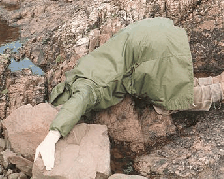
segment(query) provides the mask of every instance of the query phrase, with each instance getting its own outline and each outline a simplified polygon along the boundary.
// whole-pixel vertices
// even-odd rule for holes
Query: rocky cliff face
[[[14,109],[24,104],[30,104],[34,105],[45,101],[54,86],[65,79],[65,72],[75,66],[79,58],[103,44],[114,34],[122,28],[138,20],[160,16],[172,19],[176,25],[185,28],[189,36],[189,41],[192,53],[195,73],[196,76],[216,75],[223,71],[224,47],[224,0],[218,0],[134,0],[130,1],[124,0],[107,1],[103,0],[89,1],[76,1],[66,0],[50,1],[39,0],[35,1],[25,0],[16,2],[21,8],[13,11],[2,8],[0,10],[0,16],[12,25],[19,25],[21,29],[21,40],[25,43],[15,58],[19,60],[26,56],[43,69],[46,74],[45,78],[31,75],[29,71],[25,70],[17,73],[11,73],[6,69],[9,61],[3,60],[0,64],[0,91],[0,118],[4,119]],[[118,160],[121,164],[121,158],[131,156],[132,161],[135,165],[136,172],[149,177],[153,175],[158,178],[162,177],[185,178],[191,177],[212,178],[223,178],[217,173],[222,173],[223,169],[214,163],[223,164],[223,154],[221,150],[222,136],[222,108],[218,111],[208,112],[209,116],[202,113],[182,113],[167,119],[160,119],[153,114],[151,108],[142,102],[128,98],[117,106],[96,114],[96,122],[108,125],[110,137],[120,146],[110,151],[115,155],[111,165],[114,173]],[[121,146],[131,148],[131,151],[120,149]],[[129,165],[129,174],[133,169],[133,165]],[[207,138],[211,138],[213,142],[209,143]],[[0,59],[7,59],[7,57],[0,56]],[[199,127],[206,122],[207,126]],[[154,132],[147,135],[149,130]],[[147,160],[154,157],[155,160]],[[153,117],[156,122],[152,123]],[[182,163],[187,161],[189,164]]]
[[[176,25],[184,27],[189,35],[189,40],[192,52],[195,72],[200,73],[204,73],[214,74],[219,73],[223,68],[222,60],[224,52],[223,51],[223,0],[212,1],[204,0],[183,0],[179,1],[171,0],[158,0],[154,1],[144,0],[125,1],[127,0],[105,1],[101,0],[93,1],[66,1],[62,0],[56,1],[46,1],[40,0],[34,1],[26,0],[21,2],[20,9],[10,13],[3,9],[0,14],[3,18],[8,20],[12,24],[20,25],[21,29],[21,39],[26,42],[21,51],[18,59],[25,55],[42,68],[48,74],[47,77],[49,80],[49,92],[59,82],[64,80],[64,72],[74,67],[80,57],[86,54],[101,45],[115,33],[129,24],[142,19],[155,17],[159,16],[171,18]]]

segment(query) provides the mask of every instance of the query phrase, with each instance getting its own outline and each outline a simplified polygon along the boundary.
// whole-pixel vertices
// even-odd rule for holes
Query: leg
[[[222,83],[224,80],[224,73],[222,73],[222,74],[215,77],[199,78],[194,78],[194,107],[190,110],[193,111],[208,111],[210,108],[212,103],[215,102],[221,102],[223,98],[223,89],[224,83]]]
[[[221,102],[224,98],[224,71],[222,74],[214,77],[194,78],[194,104],[191,109],[187,110],[188,111],[209,111],[210,108],[213,102]],[[160,107],[158,107],[154,105],[154,108],[157,113],[158,114],[165,115],[169,115],[179,111],[169,111]]]

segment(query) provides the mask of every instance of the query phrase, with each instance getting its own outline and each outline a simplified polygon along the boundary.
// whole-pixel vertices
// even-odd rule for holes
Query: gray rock
[[[0,165],[0,174],[3,174],[3,171],[4,169],[2,165]]]
[[[7,54],[5,54],[1,55],[0,53],[0,119],[3,120],[6,116],[7,100],[7,94],[8,90],[6,86],[6,83],[7,69],[9,65],[10,61],[9,55]]]
[[[14,156],[16,156],[16,154],[8,149],[0,153],[3,155],[3,164],[4,168],[7,168],[9,164],[9,162],[8,158]]]
[[[147,178],[142,176],[136,175],[132,175],[118,174],[114,174],[112,175],[107,179],[147,179]]]
[[[19,179],[20,175],[20,173],[13,173],[9,175],[8,178],[9,179]]]
[[[20,2],[18,1],[20,0],[1,0],[2,3],[10,5],[14,5]]]
[[[25,173],[29,176],[31,176],[32,173],[31,172],[33,164],[32,162],[28,160],[21,156],[16,155],[16,154],[8,149],[0,153],[3,155],[3,164],[4,168],[7,168],[9,164],[9,163],[14,164],[15,164],[17,168],[21,170],[21,171]],[[9,169],[8,171],[10,171]]]
[[[0,138],[0,148],[4,150],[6,146],[6,144],[5,139]]]
[[[27,176],[25,174],[21,173],[13,173],[9,175],[8,178],[9,179],[27,179]]]
[[[99,125],[95,124],[89,125],[83,123],[75,126],[68,136],[58,142],[56,146],[55,163],[54,168],[50,171],[46,171],[43,163],[42,159],[38,158],[34,163],[33,168],[33,179],[55,179],[53,178],[62,179],[88,179],[95,178],[97,173],[101,173],[106,176],[110,176],[110,148],[109,139],[107,133],[107,127],[104,125]]]
[[[8,159],[9,162],[16,165],[16,167],[29,176],[33,175],[32,174],[31,172],[32,170],[33,164],[34,163],[21,156],[10,156]]]
[[[21,177],[18,179],[27,179],[27,176],[22,172],[21,172],[19,177]]]

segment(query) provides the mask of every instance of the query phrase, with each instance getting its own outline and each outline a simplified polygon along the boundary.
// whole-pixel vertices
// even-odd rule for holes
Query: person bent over
[[[66,73],[66,81],[59,84],[52,90],[50,97],[50,103],[56,106],[63,105],[50,127],[50,131],[42,143],[36,148],[35,161],[40,153],[47,170],[51,170],[54,165],[54,161],[55,145],[61,136],[65,137],[79,120],[82,115],[91,110],[105,109],[118,103],[122,100],[127,93],[142,98],[147,97],[158,113],[167,114],[174,112],[186,110],[192,111],[197,110],[208,111],[213,102],[222,101],[223,97],[223,90],[224,72],[220,76],[204,78],[194,78],[193,71],[192,58],[186,32],[183,28],[177,27],[173,25],[173,21],[166,18],[155,18],[151,19],[145,19],[132,24],[121,30],[104,44],[87,55],[79,59],[78,65],[73,69]]]

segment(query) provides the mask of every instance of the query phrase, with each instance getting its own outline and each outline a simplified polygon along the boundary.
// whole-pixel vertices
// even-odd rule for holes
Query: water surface
[[[8,25],[6,21],[0,19],[0,54],[3,54],[4,50],[8,48],[12,50],[12,52],[18,52],[19,48],[23,47],[22,46],[22,44],[19,40],[20,36],[19,28],[17,27],[12,27]],[[28,58],[25,58],[18,62],[17,62],[13,59],[11,59],[11,62],[8,68],[13,72],[16,71],[21,70],[25,68],[28,68],[32,70],[33,74],[40,75],[44,75],[44,72],[38,67],[31,62]]]

